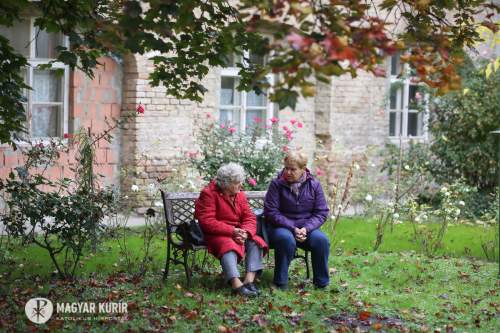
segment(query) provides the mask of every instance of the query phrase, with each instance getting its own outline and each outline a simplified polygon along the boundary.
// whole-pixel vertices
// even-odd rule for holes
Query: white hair
[[[230,184],[238,182],[243,183],[245,179],[245,174],[244,170],[242,166],[236,163],[230,163],[223,165],[218,169],[216,177],[215,176],[216,184],[222,189],[227,188]]]

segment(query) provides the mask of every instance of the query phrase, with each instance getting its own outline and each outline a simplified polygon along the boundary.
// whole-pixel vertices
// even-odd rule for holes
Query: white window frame
[[[402,77],[398,77],[399,73],[393,76],[392,69],[392,61],[393,57],[389,57],[387,62],[389,77],[389,87],[388,85],[389,96],[387,106],[387,110],[389,117],[388,132],[388,136],[391,141],[397,141],[401,138],[405,140],[411,140],[424,141],[428,140],[428,123],[429,119],[428,102],[428,96],[426,95],[422,96],[425,103],[425,108],[422,115],[422,126],[421,135],[417,136],[408,135],[408,115],[411,113],[419,113],[419,111],[414,109],[409,109],[409,104],[410,86],[415,86],[419,84],[412,83],[412,76],[410,76],[410,68],[408,64],[400,62],[399,65],[403,66],[400,72],[406,74]],[[396,108],[391,110],[391,94],[392,84],[399,83],[402,85],[396,93]],[[390,130],[390,117],[391,113],[396,113],[395,126],[395,135],[391,135]],[[403,99],[401,102],[401,95]]]
[[[65,133],[68,133],[69,127],[69,75],[70,73],[69,66],[61,62],[54,62],[48,70],[63,69],[63,83],[62,88],[63,92],[62,97],[62,102],[57,103],[51,102],[44,103],[42,102],[37,102],[36,105],[41,105],[45,104],[50,105],[62,105],[62,114],[57,125],[57,132],[55,138],[62,138]],[[34,25],[36,17],[29,18],[29,36],[30,40],[29,53],[27,60],[29,65],[26,68],[26,74],[25,79],[28,86],[33,87],[34,79],[34,72],[39,65],[47,64],[55,59],[51,58],[35,58],[36,52],[36,26]],[[47,141],[54,137],[33,137],[31,129],[32,125],[33,90],[27,89],[26,96],[28,101],[25,103],[26,109],[26,127],[28,134],[28,138],[32,141]],[[62,46],[68,47],[69,43],[69,38],[63,35]]]
[[[235,86],[235,91],[240,93],[240,102],[239,106],[233,105],[222,105],[220,100],[222,87],[219,83],[219,104],[218,108],[219,114],[221,109],[225,109],[240,110],[239,115],[239,131],[245,132],[247,126],[246,121],[246,112],[248,108],[247,103],[247,97],[249,92],[245,91],[238,91]],[[259,109],[266,110],[266,114],[265,118],[261,121],[265,124],[268,120],[274,116],[274,103],[271,102],[268,97],[272,91],[274,84],[274,76],[271,74],[267,74],[266,78],[270,85],[270,88],[268,88],[265,96],[266,100],[266,107],[250,107],[250,109]],[[224,68],[221,68],[220,74],[221,82],[223,77],[228,77],[233,78],[237,80],[240,78],[239,74],[240,68],[236,67],[228,67]],[[250,55],[248,51],[244,51],[243,55],[244,59],[249,59]],[[219,123],[220,121],[220,113],[219,115]]]

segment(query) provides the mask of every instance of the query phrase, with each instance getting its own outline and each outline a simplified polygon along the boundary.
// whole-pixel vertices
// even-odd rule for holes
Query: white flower
[[[406,164],[404,167],[405,170],[409,171],[410,170],[410,166]]]
[[[443,186],[440,190],[442,192],[446,192],[449,190],[447,188]]]
[[[458,208],[455,209],[455,214],[456,216],[460,215],[461,210]]]
[[[359,164],[355,163],[354,165],[354,169],[357,170],[361,169],[360,168]]]
[[[420,216],[416,216],[418,217],[415,217],[415,222],[420,223],[421,223]]]
[[[376,167],[376,164],[372,163],[371,164],[370,166],[372,167]]]
[[[366,201],[371,202],[373,199],[373,197],[369,194],[367,194],[365,198]]]
[[[423,214],[422,217],[422,219],[426,220],[428,218],[426,214]]]
[[[451,193],[449,192],[445,192],[444,195],[446,196],[450,196]]]
[[[131,186],[131,190],[134,192],[138,192],[139,191],[139,187],[138,186],[134,184],[134,185]]]
[[[394,219],[397,219],[401,216],[397,213],[394,213],[393,216]]]
[[[129,198],[129,197],[127,195],[122,198],[126,200]]]
[[[458,204],[462,206],[465,206],[465,202],[463,201],[459,201]]]

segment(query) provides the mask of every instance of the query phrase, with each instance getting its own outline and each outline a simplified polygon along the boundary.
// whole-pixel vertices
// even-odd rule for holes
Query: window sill
[[[405,137],[401,137],[401,141],[404,143],[408,143],[411,141],[419,143],[424,143],[428,141],[428,138],[425,136],[414,136],[416,137],[411,136],[407,136]],[[389,143],[398,144],[400,141],[400,137],[394,136],[389,136],[388,139],[391,142]]]

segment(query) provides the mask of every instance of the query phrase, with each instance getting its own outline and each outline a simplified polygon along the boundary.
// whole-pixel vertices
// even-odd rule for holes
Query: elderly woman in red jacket
[[[263,270],[262,257],[262,252],[267,249],[267,245],[263,239],[256,235],[256,218],[249,205],[245,195],[241,190],[245,177],[243,168],[239,165],[234,163],[230,163],[220,167],[214,180],[203,189],[195,205],[195,215],[203,231],[209,252],[219,259],[227,282],[231,284],[234,293],[247,297],[256,296],[259,292],[254,283],[256,272]],[[237,264],[242,258],[245,258],[246,274],[243,281],[240,280]]]

